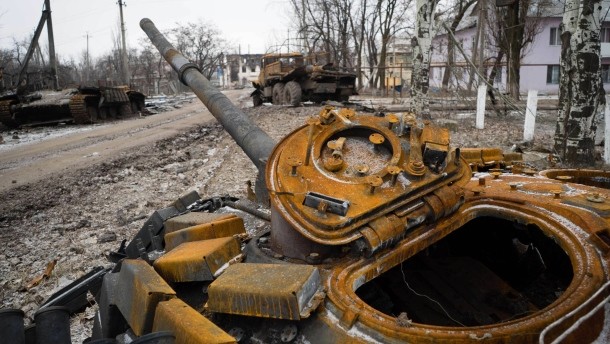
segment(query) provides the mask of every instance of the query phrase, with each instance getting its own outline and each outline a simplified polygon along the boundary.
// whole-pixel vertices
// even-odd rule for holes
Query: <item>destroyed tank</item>
[[[111,271],[97,269],[49,299],[40,312],[62,305],[75,310],[88,290],[96,295],[99,310],[95,317],[92,340],[139,341],[165,337],[169,343],[574,343],[604,342],[608,341],[610,280],[609,274],[610,232],[609,171],[553,170],[537,173],[513,162],[498,149],[484,148],[461,149],[452,147],[448,130],[419,120],[412,114],[360,114],[348,109],[325,108],[279,142],[275,142],[200,74],[198,68],[172,47],[149,19],[143,19],[140,25],[160,52],[237,142],[259,170],[255,194],[263,204],[270,204],[270,214],[226,198],[202,199],[194,192],[153,213],[133,240],[111,256],[119,261]],[[269,230],[253,236],[238,211],[230,208],[245,210],[270,221]]]
[[[84,87],[67,89],[60,91],[46,91],[30,93],[23,95],[11,94],[0,97],[0,122],[9,127],[17,127],[23,125],[32,125],[65,122],[72,122],[76,124],[82,124],[95,123],[106,120],[130,116],[145,108],[145,95],[126,86],[110,87]]]

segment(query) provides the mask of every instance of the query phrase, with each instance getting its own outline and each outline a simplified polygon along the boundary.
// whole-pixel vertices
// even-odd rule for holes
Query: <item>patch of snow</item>
[[[72,126],[37,127],[33,128],[14,130],[11,129],[2,133],[5,143],[0,145],[0,152],[21,148],[26,145],[44,141],[81,132],[85,132],[107,126],[112,124],[101,124],[100,125]],[[11,138],[13,132],[16,132],[19,138],[15,140]]]

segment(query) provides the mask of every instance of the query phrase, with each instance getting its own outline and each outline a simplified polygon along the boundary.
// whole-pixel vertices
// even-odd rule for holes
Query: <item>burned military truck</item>
[[[219,213],[223,208],[248,209],[229,198],[202,199],[194,192],[153,213],[133,240],[112,256],[121,259],[94,292],[100,309],[94,320],[93,340],[121,338],[142,341],[161,335],[176,343],[574,343],[607,342],[609,334],[610,262],[610,225],[608,171],[554,170],[537,174],[507,160],[497,150],[482,148],[463,150],[452,146],[448,130],[419,120],[412,114],[374,116],[327,106],[279,142],[274,141],[205,79],[197,68],[172,47],[149,19],[142,19],[141,26],[158,49],[245,152],[259,170],[256,195],[271,211],[248,210],[269,222],[269,230],[254,235],[237,210]],[[66,293],[87,283],[78,280]],[[47,303],[56,307],[59,297]]]
[[[313,63],[312,59],[306,59],[301,53],[278,53],[264,55],[261,64],[261,71],[257,81],[252,83],[256,90],[251,94],[254,106],[258,106],[267,101],[277,105],[286,104],[296,106],[305,101],[311,101],[317,103],[327,100],[347,101],[351,95],[357,94],[355,86],[356,74],[335,66],[331,63],[321,65]]]

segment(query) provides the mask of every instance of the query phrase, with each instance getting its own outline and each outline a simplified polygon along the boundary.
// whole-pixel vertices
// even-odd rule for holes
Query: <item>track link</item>
[[[70,113],[74,119],[74,123],[79,124],[85,124],[92,123],[92,120],[88,114],[86,100],[90,96],[83,94],[75,94],[70,100],[69,105]]]
[[[12,105],[18,102],[17,100],[13,99],[8,99],[10,100],[6,100],[0,101],[0,122],[1,122],[5,125],[12,128],[14,127],[18,127],[18,123],[14,120],[11,111],[11,105]]]

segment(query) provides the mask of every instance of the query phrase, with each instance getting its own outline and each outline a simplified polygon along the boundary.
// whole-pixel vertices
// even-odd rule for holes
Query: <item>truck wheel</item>
[[[256,107],[261,106],[263,104],[263,100],[260,94],[259,93],[252,95],[253,106]]]
[[[284,99],[285,103],[294,106],[299,106],[301,101],[302,96],[302,92],[301,87],[298,83],[294,81],[290,81],[285,85],[284,90]]]
[[[273,86],[273,90],[272,101],[274,105],[281,105],[284,103],[283,94],[284,88],[284,84],[282,83],[278,83]]]

